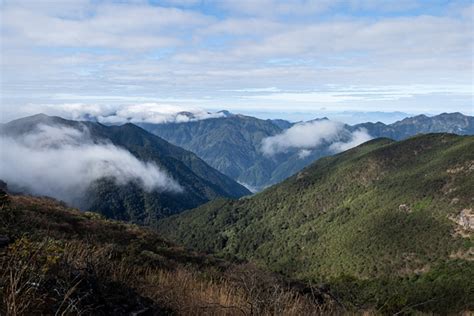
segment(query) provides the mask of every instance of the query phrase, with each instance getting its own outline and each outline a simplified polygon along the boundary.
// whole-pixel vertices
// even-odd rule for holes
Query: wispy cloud
[[[64,103],[62,104],[35,104],[24,108],[22,113],[28,115],[42,113],[59,116],[65,118],[76,120],[87,120],[94,119],[102,123],[111,124],[120,124],[128,122],[137,123],[153,123],[157,124],[164,123],[174,123],[193,121],[221,117],[226,116],[222,112],[210,112],[198,107],[177,105],[162,103],[143,103],[124,105],[107,105],[80,103]]]
[[[84,195],[89,186],[95,181],[104,178],[111,179],[120,185],[124,185],[131,181],[136,182],[148,191],[182,192],[181,186],[166,173],[153,163],[140,161],[129,152],[106,142],[100,143],[92,141],[86,128],[79,129],[63,126],[40,125],[37,129],[28,134],[18,137],[0,136],[2,164],[0,166],[0,178],[8,183],[12,189],[26,191],[33,194],[51,196],[65,201],[75,205],[84,205]]]
[[[366,129],[359,129],[351,133],[349,140],[345,141],[339,141],[331,144],[329,147],[330,150],[335,153],[345,151],[352,148],[357,146],[372,139],[372,138],[369,134]]]
[[[302,159],[310,155],[312,150],[324,145],[329,146],[329,150],[336,152],[347,150],[373,138],[368,134],[366,130],[358,130],[352,133],[346,129],[343,123],[327,120],[320,120],[297,124],[277,135],[268,137],[262,140],[262,151],[265,155],[269,156],[295,149],[298,150],[298,156]]]
[[[293,91],[280,93],[278,90],[259,91],[262,92],[277,92],[275,93],[243,96],[243,98],[292,102],[330,103],[342,103],[366,101],[392,101],[424,95],[434,95],[438,94],[447,95],[457,95],[472,96],[472,85],[395,85],[385,86],[347,86],[343,87],[327,86],[325,90],[315,91]],[[247,89],[242,92],[252,92]]]
[[[309,110],[324,103],[336,110],[410,109],[414,111],[443,111],[447,106],[455,110],[472,112],[470,87],[472,79],[472,4],[467,1],[338,1],[264,0],[226,1],[167,0],[158,3],[145,1],[91,1],[87,0],[50,2],[26,0],[7,1],[0,5],[2,20],[0,26],[2,36],[1,65],[2,111],[32,103],[50,103],[58,95],[78,96],[72,103],[82,102],[79,97],[91,96],[90,103],[105,101],[99,96],[110,96],[109,103],[122,104],[119,99],[128,98],[127,103],[162,102],[166,99],[181,100],[188,105],[239,109],[283,107]],[[358,92],[350,89],[355,86],[371,89]],[[339,91],[328,89],[326,85],[339,85]],[[132,96],[145,99],[131,101]]]
[[[222,91],[235,92],[249,92],[253,93],[268,92],[280,92],[281,90],[275,87],[266,87],[264,88],[250,88],[236,89],[232,89],[224,90]]]

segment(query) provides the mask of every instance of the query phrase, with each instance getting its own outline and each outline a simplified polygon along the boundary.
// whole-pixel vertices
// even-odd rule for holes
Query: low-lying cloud
[[[329,147],[329,149],[333,152],[341,152],[350,149],[359,145],[372,139],[372,138],[368,133],[366,129],[361,128],[351,133],[350,139],[348,141],[344,142],[338,142],[332,143]]]
[[[101,105],[77,103],[67,103],[65,104],[58,104],[32,105],[26,109],[27,114],[34,114],[42,112],[49,115],[55,115],[69,119],[76,120],[95,120],[101,123],[108,124],[121,124],[129,122],[136,123],[151,123],[155,124],[170,123],[178,123],[202,120],[206,119],[223,117],[225,114],[221,112],[209,112],[199,107],[157,103],[144,103],[125,105]]]
[[[326,144],[331,152],[338,152],[346,150],[356,146],[372,138],[365,129],[360,129],[356,131],[352,132],[346,129],[343,123],[327,120],[321,120],[302,123],[297,124],[277,135],[271,136],[263,139],[261,149],[264,154],[268,156],[272,156],[281,153],[287,152],[291,150],[298,150],[298,157],[302,159],[310,155],[311,151]]]
[[[129,152],[110,143],[96,143],[91,140],[87,128],[78,129],[64,126],[55,126],[39,125],[34,132],[16,137],[0,135],[0,150],[2,163],[0,165],[0,179],[6,181],[12,189],[22,190],[32,194],[50,196],[64,201],[74,205],[80,204],[86,190],[93,182],[102,178],[111,179],[120,185],[126,184],[132,181],[139,184],[147,191],[160,191],[178,192],[182,191],[181,186],[162,170],[153,163],[140,161]]]

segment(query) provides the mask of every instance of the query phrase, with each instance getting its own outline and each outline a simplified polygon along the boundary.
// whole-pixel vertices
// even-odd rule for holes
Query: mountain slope
[[[325,280],[331,283],[346,276],[360,280],[381,280],[387,278],[396,278],[393,283],[408,288],[394,288],[392,294],[399,290],[403,293],[422,293],[415,283],[404,284],[404,278],[417,278],[441,270],[453,276],[465,273],[474,275],[472,222],[466,222],[473,209],[474,177],[474,137],[445,134],[428,134],[397,142],[386,139],[377,139],[332,157],[323,158],[285,181],[250,198],[237,201],[218,200],[162,221],[158,228],[163,235],[197,249],[246,258],[284,274],[307,280]],[[462,298],[474,284],[464,283]],[[379,298],[387,299],[382,293],[376,292]],[[362,296],[366,289],[358,288]]]
[[[154,232],[149,229],[102,218],[99,214],[72,209],[52,199],[18,195],[6,195],[0,186],[0,314],[9,315],[195,315],[196,311],[206,315],[233,315],[250,314],[267,315],[297,313],[303,315],[319,315],[318,311],[336,312],[330,296],[316,287],[305,287],[295,282],[290,286],[288,281],[276,275],[260,270],[245,263],[232,263],[210,256],[188,251],[162,239]]]
[[[262,139],[279,133],[283,130],[281,124],[276,124],[269,120],[262,120],[248,116],[228,114],[226,117],[181,123],[159,124],[139,124],[145,129],[175,144],[195,153],[212,166],[230,177],[248,185],[252,187],[259,187],[267,183],[272,176],[272,170],[276,168],[278,164],[277,160],[263,156],[260,150]]]
[[[132,181],[124,185],[118,185],[109,178],[98,179],[88,189],[84,198],[80,201],[79,206],[84,208],[96,210],[111,218],[130,220],[134,222],[148,224],[160,218],[203,203],[218,197],[228,197],[237,198],[250,193],[244,187],[212,168],[194,154],[171,144],[160,138],[132,124],[127,124],[120,126],[105,126],[98,123],[70,121],[57,117],[51,117],[44,115],[37,115],[6,123],[1,129],[1,134],[18,140],[34,134],[38,127],[43,126],[67,127],[76,130],[82,130],[94,142],[100,144],[105,142],[126,150],[141,161],[152,162],[173,178],[182,187],[182,192],[172,192],[153,190],[147,190]]]
[[[294,125],[284,120],[263,120],[247,116],[226,113],[225,117],[189,122],[161,124],[141,124],[142,127],[174,144],[194,152],[213,167],[234,179],[258,190],[279,182],[297,172],[317,159],[335,153],[329,149],[329,144],[324,144],[302,155],[298,149],[290,149],[286,152],[270,157],[264,155],[262,151],[262,139],[279,134]],[[474,134],[474,118],[457,113],[444,113],[436,116],[430,117],[422,115],[410,118],[388,125],[381,123],[365,123],[352,126],[346,125],[346,129],[353,132],[363,128],[374,138],[383,137],[399,140],[421,133],[444,132],[470,135]]]

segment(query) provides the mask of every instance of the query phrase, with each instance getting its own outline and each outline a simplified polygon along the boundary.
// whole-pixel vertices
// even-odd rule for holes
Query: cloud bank
[[[328,107],[333,111],[406,111],[418,113],[440,113],[447,108],[472,114],[472,29],[474,6],[467,0],[430,1],[414,0],[318,0],[217,0],[107,1],[79,0],[71,1],[1,0],[2,57],[0,61],[2,88],[1,112],[30,103],[54,103],[58,94],[71,96],[66,102],[83,102],[119,104],[114,99],[129,98],[130,102],[155,102],[159,99],[189,99],[188,103],[214,109],[224,106],[239,111],[280,109],[286,111],[314,111],[321,107]]]
[[[101,123],[108,124],[121,124],[129,122],[136,123],[152,123],[156,124],[169,123],[180,123],[222,117],[226,115],[221,112],[209,112],[199,107],[154,103],[145,103],[126,105],[103,105],[76,103],[67,103],[65,104],[55,104],[33,105],[29,106],[24,112],[30,115],[40,113],[44,113],[50,115],[54,115],[73,120],[96,120]]]
[[[23,190],[36,195],[44,195],[53,197],[75,205],[79,205],[87,188],[95,181],[102,178],[109,178],[121,186],[133,180],[148,191],[159,191],[178,192],[183,191],[179,184],[154,164],[140,161],[129,152],[108,143],[93,143],[86,128],[81,130],[64,126],[53,126],[39,125],[35,131],[24,136],[12,138],[4,135],[0,136],[0,151],[2,163],[0,165],[0,179],[6,181],[12,189]]]
[[[321,120],[319,121],[313,121],[297,124],[286,130],[280,134],[263,139],[261,149],[264,154],[268,156],[272,156],[281,153],[287,152],[293,149],[299,150],[298,157],[302,159],[310,155],[311,150],[324,145],[328,145],[330,151],[335,152],[343,151],[349,149],[369,140],[372,138],[364,128],[353,132],[348,131],[342,123],[328,120]]]

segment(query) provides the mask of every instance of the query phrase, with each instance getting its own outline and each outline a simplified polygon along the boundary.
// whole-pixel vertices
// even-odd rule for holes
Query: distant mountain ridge
[[[252,186],[259,186],[262,182],[258,180],[271,178],[271,170],[277,168],[278,162],[264,157],[260,151],[261,142],[263,138],[280,133],[284,130],[276,124],[269,120],[264,120],[242,115],[232,115],[228,113],[226,117],[181,123],[171,124],[157,124],[141,123],[139,126],[179,146],[196,153],[204,160],[212,163],[213,167],[234,179]],[[253,178],[256,181],[248,181]]]
[[[409,117],[391,124],[386,125],[380,122],[374,123],[363,123],[352,126],[348,126],[349,129],[354,130],[361,128],[365,128],[374,137],[387,137],[396,140],[401,140],[420,133],[451,133],[461,135],[474,135],[474,117],[464,115],[458,112],[453,113],[444,113],[431,117],[424,115],[418,115],[413,117]]]
[[[135,183],[119,186],[109,179],[102,179],[96,182],[88,189],[83,206],[88,209],[92,209],[112,218],[130,221],[145,224],[149,224],[164,216],[176,213],[188,208],[197,206],[210,200],[223,196],[237,198],[250,193],[247,189],[208,165],[194,154],[171,144],[157,136],[150,133],[137,126],[130,123],[119,126],[106,126],[95,122],[66,120],[62,118],[40,114],[3,124],[0,128],[1,135],[18,139],[34,131],[39,125],[56,126],[63,126],[79,129],[86,127],[91,138],[95,141],[104,140],[118,147],[126,150],[141,161],[152,162],[165,171],[183,187],[182,193],[152,191],[148,192]]]
[[[329,148],[329,144],[324,144],[310,151],[307,156],[300,155],[298,150],[292,150],[270,157],[263,156],[261,149],[262,140],[267,137],[278,135],[295,124],[284,120],[264,120],[248,116],[232,114],[225,111],[225,117],[213,118],[197,121],[178,123],[154,124],[144,123],[138,124],[143,128],[179,146],[196,153],[200,157],[216,169],[236,180],[258,190],[279,182],[297,172],[319,158],[334,154]],[[373,138],[386,137],[396,140],[401,140],[420,133],[445,132],[463,135],[474,135],[474,117],[464,115],[460,113],[444,113],[431,117],[421,115],[405,119],[391,124],[378,123],[365,123],[354,125],[344,125],[348,131],[355,131],[364,128]],[[318,121],[328,119],[324,118],[307,121],[309,122]]]

